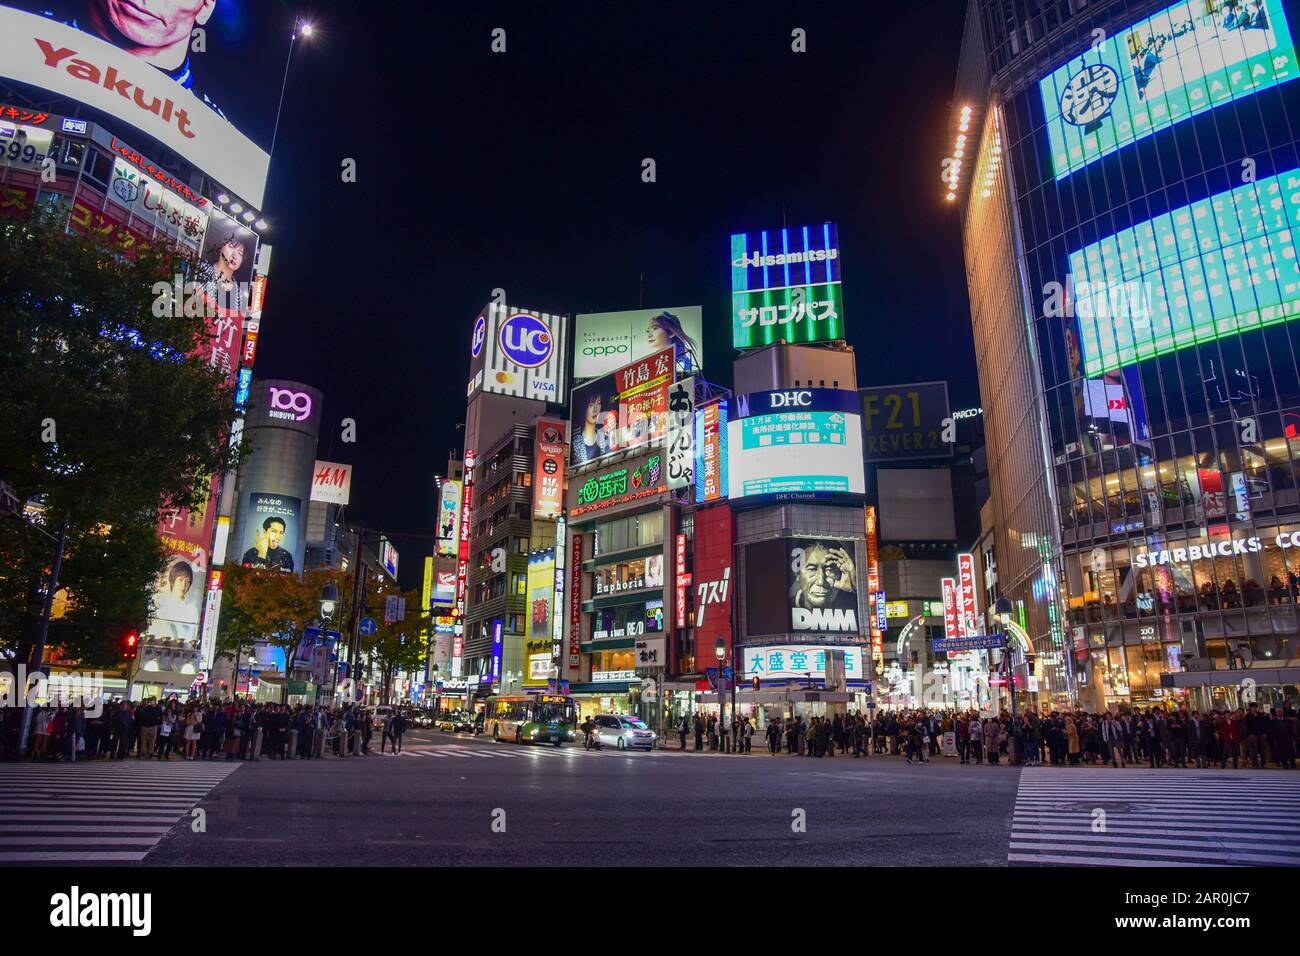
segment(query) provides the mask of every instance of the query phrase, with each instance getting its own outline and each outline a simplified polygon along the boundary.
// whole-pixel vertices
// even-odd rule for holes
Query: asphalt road
[[[207,812],[204,833],[179,825],[148,854],[145,865],[334,865],[613,864],[774,866],[809,865],[1006,865],[1019,769],[961,766],[952,760],[911,767],[898,758],[806,758],[752,754],[582,752],[581,746],[533,747],[432,733],[407,734],[407,755],[244,764],[207,793],[198,806]]]

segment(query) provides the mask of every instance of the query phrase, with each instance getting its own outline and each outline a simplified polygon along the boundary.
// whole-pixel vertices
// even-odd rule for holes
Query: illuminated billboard
[[[552,617],[554,612],[555,582],[555,550],[536,551],[529,555],[526,579],[527,593],[527,608],[525,642],[527,664],[523,687],[546,686],[554,662]]]
[[[695,413],[696,493],[696,503],[704,503],[716,501],[726,496],[728,476],[726,447],[728,414],[728,399],[720,399],[697,409]]]
[[[575,467],[599,460],[614,453],[651,444],[666,438],[673,424],[669,409],[669,393],[674,381],[674,350],[669,348],[619,369],[615,372],[573,390],[570,415],[571,462]]]
[[[665,309],[650,309],[603,313],[577,314],[574,319],[575,346],[573,376],[575,380],[590,379],[606,375],[625,365],[671,347],[676,349],[678,371],[687,375],[699,371],[702,366],[703,327],[701,306],[687,306]]]
[[[1300,305],[1300,273],[1293,234],[1293,211],[1300,202],[1300,170],[1291,170],[1183,206],[1071,252],[1068,258],[1076,286],[1075,309],[1085,373],[1090,379],[1147,358],[1294,318]]]
[[[6,0],[0,7],[0,75],[86,104],[143,131],[198,167],[256,208],[263,205],[280,63],[254,54],[258,38],[289,31],[292,16],[274,5],[215,0],[160,3],[116,0]]]
[[[244,522],[245,540],[239,544],[242,550],[241,565],[248,567],[292,572],[302,567],[302,556],[296,549],[303,512],[301,498],[264,492],[253,492],[248,495],[248,517]]]
[[[454,557],[458,554],[459,540],[460,512],[462,495],[461,482],[451,479],[443,481],[440,492],[436,552],[440,556]]]
[[[861,388],[864,450],[867,462],[952,456],[952,444],[943,441],[944,423],[950,412],[946,381]]]
[[[562,420],[539,419],[536,427],[535,450],[533,477],[533,516],[537,518],[554,519],[562,513],[565,476],[565,424]]]
[[[493,302],[484,308],[475,319],[471,332],[471,377],[467,392],[471,396],[477,391],[561,403],[567,393],[566,360],[568,316],[551,314]]]
[[[728,489],[731,500],[757,496],[816,498],[865,493],[860,408],[857,391],[815,388],[759,392],[735,397],[736,416],[727,425]]]
[[[813,226],[731,235],[731,269],[733,346],[738,349],[751,349],[779,342],[807,343],[842,339],[844,334],[838,231],[834,222]]]
[[[1038,84],[1046,119],[1055,178],[1059,179],[1124,146],[1195,115],[1297,77],[1296,55],[1281,0],[1184,0],[1118,31],[1044,77]]]

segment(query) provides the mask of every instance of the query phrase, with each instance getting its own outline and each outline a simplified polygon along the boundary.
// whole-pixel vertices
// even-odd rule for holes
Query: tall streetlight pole
[[[726,716],[725,687],[721,686],[718,689],[718,696],[720,713],[719,726],[719,752],[725,752],[726,746]],[[721,637],[716,640],[715,654],[719,667],[719,680],[725,680],[723,669],[726,656],[726,641]]]

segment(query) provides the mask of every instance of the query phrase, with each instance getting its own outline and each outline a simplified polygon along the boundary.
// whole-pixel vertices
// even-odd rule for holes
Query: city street
[[[1205,864],[1300,865],[1300,777],[1280,772],[962,766],[950,758],[910,767],[901,758],[802,758],[664,751],[637,753],[495,744],[488,740],[423,732],[408,734],[403,755],[293,762],[56,765],[7,767],[0,788],[0,863],[134,863],[150,865],[275,865],[619,864],[769,866],[808,865]],[[57,791],[38,788],[55,776],[66,782]],[[195,800],[204,825],[195,829]],[[130,790],[142,778],[148,791]]]

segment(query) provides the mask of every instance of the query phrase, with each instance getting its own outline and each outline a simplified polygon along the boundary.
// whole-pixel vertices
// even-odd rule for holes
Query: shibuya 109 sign
[[[1300,531],[1280,533],[1266,540],[1256,536],[1224,538],[1200,544],[1189,544],[1163,549],[1156,549],[1134,552],[1133,565],[1139,568],[1154,567],[1249,554],[1262,552],[1270,547],[1282,550],[1300,548]]]
[[[731,246],[733,346],[738,349],[758,348],[778,342],[817,342],[841,339],[844,335],[839,246],[837,225],[829,222],[814,226],[731,235]]]

